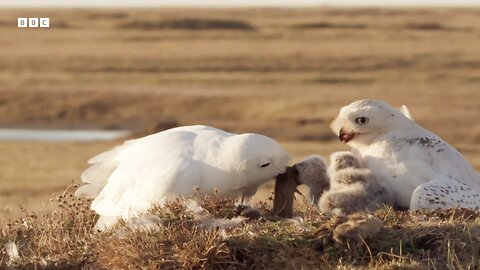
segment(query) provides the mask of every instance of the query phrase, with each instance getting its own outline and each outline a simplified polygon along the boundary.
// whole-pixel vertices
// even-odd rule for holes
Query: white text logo
[[[49,28],[50,26],[50,19],[48,18],[18,18],[18,27],[21,28],[29,27],[32,28],[39,28],[37,27]]]

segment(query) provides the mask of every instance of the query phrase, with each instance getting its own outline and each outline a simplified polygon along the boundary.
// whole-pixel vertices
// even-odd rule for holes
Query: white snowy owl
[[[433,209],[459,207],[476,208],[480,207],[480,181],[473,168],[458,151],[433,133],[421,127],[395,108],[379,100],[360,100],[342,108],[338,116],[331,124],[332,129],[339,137],[341,141],[350,145],[361,159],[362,166],[372,169],[393,196],[395,202],[398,206],[412,209],[427,208]]]
[[[97,224],[108,226],[119,218],[128,218],[143,212],[151,207],[153,203],[162,204],[167,198],[217,192],[222,196],[241,197],[246,200],[255,194],[259,186],[284,171],[289,160],[289,156],[276,141],[266,136],[250,133],[237,135],[207,126],[186,126],[168,130],[127,142],[109,151],[99,154],[88,161],[92,166],[81,175],[82,181],[86,183],[77,190],[76,194],[94,198],[90,208],[102,216]]]

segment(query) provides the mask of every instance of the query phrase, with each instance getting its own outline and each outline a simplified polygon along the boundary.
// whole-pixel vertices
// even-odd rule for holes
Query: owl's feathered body
[[[266,136],[251,133],[238,135],[207,126],[186,126],[168,130],[126,142],[122,145],[94,157],[88,161],[92,166],[83,173],[81,177],[86,184],[78,189],[77,194],[95,198],[90,208],[102,216],[128,218],[146,210],[154,204],[161,204],[171,197],[184,196],[216,192],[221,196],[235,197],[240,196],[247,198],[254,195],[258,187],[285,170],[289,157],[276,141]]]
[[[474,208],[480,206],[480,201],[477,197],[480,190],[480,182],[473,168],[457,150],[437,136],[414,122],[399,111],[384,102],[376,100],[361,100],[342,108],[339,115],[332,124],[332,128],[339,136],[341,140],[351,146],[356,154],[361,158],[362,166],[373,170],[384,186],[393,194],[395,202],[398,206],[412,209],[425,208],[432,208],[467,207]]]

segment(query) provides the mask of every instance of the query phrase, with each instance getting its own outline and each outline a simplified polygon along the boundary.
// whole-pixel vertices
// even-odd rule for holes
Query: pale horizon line
[[[460,2],[453,0],[432,0],[428,1],[398,0],[387,1],[373,0],[286,0],[282,1],[264,0],[229,0],[231,1],[224,0],[220,1],[216,0],[175,0],[177,1],[161,0],[156,1],[148,0],[118,0],[110,1],[106,0],[101,2],[93,0],[82,0],[77,2],[61,0],[45,0],[41,1],[35,0],[18,0],[14,1],[6,0],[0,0],[0,7],[5,8],[146,8],[150,7],[167,8],[302,8],[309,7],[328,8],[330,7],[349,8],[445,8],[480,7],[480,0],[469,0]]]

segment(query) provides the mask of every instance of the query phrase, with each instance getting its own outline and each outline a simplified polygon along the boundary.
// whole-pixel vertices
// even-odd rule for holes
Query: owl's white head
[[[352,103],[342,108],[337,117],[331,124],[331,129],[339,138],[341,142],[346,143],[355,148],[362,146],[369,145],[378,138],[388,133],[398,130],[409,128],[415,124],[401,112],[393,107],[382,101],[378,100],[361,100]]]
[[[229,164],[225,168],[239,175],[248,182],[255,183],[260,183],[265,182],[279,174],[284,172],[290,159],[289,155],[280,145],[277,141],[269,137],[258,134],[248,133],[232,136],[227,142],[222,150],[227,157],[223,161]]]

